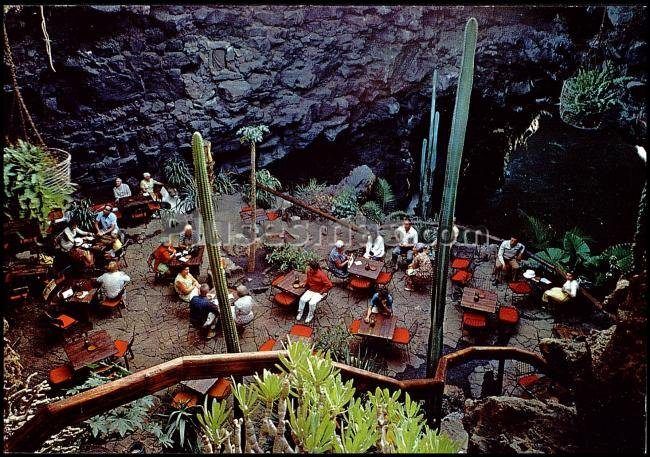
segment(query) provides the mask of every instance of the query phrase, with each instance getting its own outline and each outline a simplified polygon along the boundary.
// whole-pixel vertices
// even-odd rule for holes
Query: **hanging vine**
[[[51,41],[47,32],[43,6],[41,4],[40,8],[41,18],[41,26],[44,37],[46,52],[48,56],[50,67],[55,73],[56,71],[53,66],[51,50],[51,44],[50,46]]]

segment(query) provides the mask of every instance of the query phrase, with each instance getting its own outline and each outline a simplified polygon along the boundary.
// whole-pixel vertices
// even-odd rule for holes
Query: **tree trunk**
[[[251,183],[251,200],[250,205],[252,210],[251,219],[251,226],[252,240],[249,249],[247,268],[247,272],[252,272],[255,270],[256,242],[257,237],[256,232],[256,211],[257,207],[256,202],[256,150],[255,143],[251,141],[251,175],[250,179]]]

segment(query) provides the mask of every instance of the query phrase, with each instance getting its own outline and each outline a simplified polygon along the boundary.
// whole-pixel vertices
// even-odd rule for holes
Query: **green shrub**
[[[378,224],[382,223],[385,217],[384,213],[383,213],[382,209],[378,203],[374,201],[368,201],[361,206],[361,212],[365,215],[367,219],[374,223]]]
[[[90,199],[85,199],[78,201],[74,201],[69,205],[68,211],[70,214],[70,219],[78,221],[80,229],[87,231],[93,231],[96,214],[92,209],[92,203]]]
[[[273,267],[281,271],[285,272],[293,269],[301,271],[305,271],[307,265],[310,260],[320,260],[320,256],[315,251],[298,246],[288,245],[288,244],[280,247],[272,248],[271,253],[267,254],[266,259]]]
[[[352,188],[347,187],[334,197],[332,204],[332,212],[335,217],[340,218],[355,217],[359,208],[357,196],[355,192]]]
[[[521,213],[524,218],[526,224],[524,229],[529,246],[536,250],[543,250],[550,246],[555,238],[555,234],[550,225],[545,224],[539,219],[533,216],[531,216],[522,211]]]
[[[213,182],[213,190],[215,194],[220,195],[231,195],[235,193],[239,190],[239,186],[236,180],[236,176],[233,172],[221,170],[215,175]]]
[[[307,184],[296,186],[293,192],[294,196],[305,203],[315,208],[325,212],[330,212],[332,207],[333,197],[325,192],[328,186],[324,183],[320,183],[312,177]],[[297,204],[291,207],[291,213],[303,218],[311,218],[315,216],[312,212],[298,206]]]
[[[380,207],[383,212],[388,212],[392,210],[395,197],[392,187],[388,181],[384,178],[380,178],[375,181],[374,187],[374,191],[376,199]]]
[[[274,190],[281,190],[281,182],[266,169],[261,169],[256,172],[256,180],[257,184],[261,184]],[[271,209],[276,203],[276,196],[257,187],[257,198],[256,200],[258,209],[259,208]],[[243,188],[245,200],[250,203],[251,199],[250,192],[251,192],[250,183],[247,183]]]

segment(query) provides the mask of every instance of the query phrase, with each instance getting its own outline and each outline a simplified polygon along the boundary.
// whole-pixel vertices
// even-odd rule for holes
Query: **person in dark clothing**
[[[216,329],[217,318],[219,315],[219,308],[216,298],[211,299],[207,296],[210,289],[208,285],[204,283],[199,287],[199,294],[190,300],[190,321],[193,325],[211,329]]]

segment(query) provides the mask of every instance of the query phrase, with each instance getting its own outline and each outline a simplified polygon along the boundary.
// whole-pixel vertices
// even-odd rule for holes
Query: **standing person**
[[[542,301],[548,304],[549,300],[559,303],[563,303],[567,301],[571,298],[575,298],[577,296],[578,286],[578,282],[574,278],[573,273],[569,272],[566,276],[566,281],[562,287],[554,287],[544,292],[542,296]]]
[[[413,261],[413,246],[418,243],[418,233],[413,226],[409,217],[403,219],[403,225],[399,227],[395,230],[399,245],[394,248],[392,252],[392,262],[396,265],[398,257],[401,255],[406,254],[408,263]]]
[[[503,276],[509,272],[511,272],[512,280],[517,281],[518,271],[520,267],[518,262],[522,259],[525,248],[523,244],[518,242],[518,238],[516,236],[512,236],[510,240],[504,240],[501,244],[498,251],[494,270],[495,274],[495,278],[492,284],[496,285],[503,280]]]
[[[148,265],[156,272],[161,274],[165,274],[169,272],[169,268],[168,264],[175,254],[176,252],[175,248],[172,246],[170,241],[166,240],[149,256],[148,261]]]
[[[238,298],[231,307],[235,324],[239,326],[243,326],[249,323],[254,319],[253,308],[255,301],[251,296],[246,286],[240,285],[236,288]]]
[[[189,249],[195,245],[199,243],[199,238],[198,233],[194,232],[191,224],[185,225],[184,230],[179,236],[179,247],[182,249]]]
[[[107,272],[98,277],[96,280],[101,286],[100,290],[103,296],[109,299],[114,299],[122,295],[124,296],[126,283],[130,282],[131,278],[127,275],[118,269],[117,262],[111,260],[106,268]]]
[[[131,196],[132,195],[131,190],[128,184],[122,182],[121,178],[117,177],[115,181],[115,185],[113,189],[113,192],[116,203],[118,203],[119,199]]]
[[[296,320],[301,320],[305,306],[309,302],[309,311],[304,323],[309,323],[313,318],[316,306],[325,297],[327,293],[332,287],[332,283],[325,272],[321,269],[318,260],[311,260],[308,265],[306,272],[307,276],[306,281],[307,290],[300,298],[298,312]]]
[[[369,258],[375,260],[382,260],[385,254],[385,250],[384,239],[375,225],[371,229],[367,239],[365,251],[363,258]]]
[[[348,271],[349,259],[347,255],[345,254],[344,249],[345,243],[341,240],[337,240],[329,255],[328,260],[328,266],[332,273],[339,278],[343,279],[347,278],[349,274]]]
[[[382,288],[376,293],[373,296],[370,300],[369,304],[364,321],[368,324],[370,321],[370,315],[379,313],[386,316],[392,316],[393,312],[393,298],[386,288]]]
[[[185,266],[177,275],[174,282],[174,287],[182,301],[190,302],[193,297],[199,294],[199,290],[200,284],[191,274],[189,270],[189,266]]]
[[[426,245],[423,243],[417,243],[413,249],[415,256],[412,263],[409,266],[407,270],[406,283],[405,290],[409,291],[413,290],[414,283],[423,284],[432,281],[433,275],[433,268],[431,260],[427,253]]]
[[[208,337],[212,337],[218,321],[219,312],[218,301],[216,298],[212,299],[208,298],[208,295],[210,288],[208,284],[202,283],[200,286],[198,295],[194,296],[189,302],[190,308],[190,323],[196,326],[200,326],[204,328],[209,328]]]
[[[140,182],[140,188],[143,195],[147,195],[151,197],[155,201],[159,200],[159,199],[154,190],[154,185],[163,185],[163,183],[159,182],[152,178],[150,173],[146,172],[143,174],[143,178]]]
[[[98,214],[94,223],[96,233],[100,237],[114,232],[119,233],[119,229],[117,223],[117,216],[113,213],[111,205],[105,205],[101,213]]]

